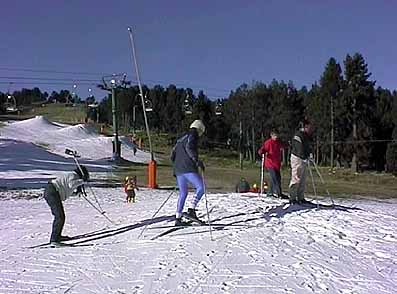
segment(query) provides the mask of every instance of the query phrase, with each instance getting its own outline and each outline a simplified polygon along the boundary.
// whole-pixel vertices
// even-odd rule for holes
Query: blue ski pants
[[[281,197],[282,193],[281,184],[281,175],[280,170],[273,169],[269,168],[268,170],[270,175],[270,187],[268,192],[269,196],[271,194],[275,194],[279,197]]]
[[[194,186],[196,193],[195,197],[192,199],[191,208],[195,208],[202,197],[204,193],[204,183],[202,177],[197,173],[186,173],[184,174],[177,175],[177,182],[179,189],[179,196],[177,206],[177,211],[176,209],[177,216],[181,214],[183,210],[188,192],[188,183],[190,183]]]

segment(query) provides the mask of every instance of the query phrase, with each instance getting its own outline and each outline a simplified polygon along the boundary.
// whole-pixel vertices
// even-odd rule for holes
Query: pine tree
[[[315,114],[317,132],[324,142],[322,150],[325,154],[329,154],[331,167],[333,167],[335,156],[334,152],[335,132],[335,125],[340,126],[339,120],[335,113],[339,112],[338,106],[340,105],[342,87],[343,83],[342,71],[340,66],[334,58],[330,58],[320,79],[320,87],[318,92],[315,96],[317,99],[317,104],[318,110]]]
[[[372,148],[370,158],[370,165],[375,167],[376,171],[383,171],[386,163],[386,153],[388,142],[386,141],[392,139],[393,127],[394,126],[393,119],[393,97],[392,93],[388,90],[378,87],[375,92],[375,96],[376,106],[372,116],[371,127],[373,134],[373,138],[375,141]]]
[[[345,103],[346,101],[347,115],[351,131],[351,135],[349,136],[353,143],[351,145],[351,169],[357,173],[360,162],[364,163],[368,163],[368,159],[370,152],[371,145],[364,142],[369,140],[372,136],[370,126],[371,115],[375,107],[374,90],[374,86],[375,82],[368,80],[371,75],[368,71],[367,65],[362,55],[357,53],[352,57],[348,54],[344,62],[345,68],[346,89],[344,93]],[[362,143],[358,144],[359,139]]]

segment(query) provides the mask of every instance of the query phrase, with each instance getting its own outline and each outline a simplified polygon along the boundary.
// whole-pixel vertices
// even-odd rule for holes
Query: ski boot
[[[66,236],[60,236],[59,240],[60,242],[65,241],[72,240],[72,237]]]
[[[183,215],[187,218],[197,223],[201,224],[205,224],[205,222],[199,219],[197,216],[195,209],[191,208],[189,208],[187,213]]]
[[[176,218],[175,221],[175,226],[178,227],[185,226],[189,226],[190,224],[186,222],[182,221],[182,219],[180,218]]]

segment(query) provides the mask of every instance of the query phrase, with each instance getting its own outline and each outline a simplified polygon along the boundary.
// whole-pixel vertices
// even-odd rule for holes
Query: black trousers
[[[49,206],[52,214],[54,218],[52,226],[52,231],[50,239],[50,242],[59,242],[65,221],[65,215],[63,205],[59,194],[52,183],[48,183],[47,187],[45,189],[44,194],[44,198]]]

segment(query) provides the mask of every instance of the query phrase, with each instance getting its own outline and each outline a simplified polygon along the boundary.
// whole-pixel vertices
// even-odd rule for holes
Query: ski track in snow
[[[64,202],[66,217],[64,234],[79,237],[69,242],[75,247],[50,248],[46,247],[28,248],[48,242],[52,221],[50,210],[42,197],[43,189],[48,179],[74,167],[73,159],[64,156],[65,147],[75,149],[85,157],[81,161],[88,166],[95,180],[109,172],[110,164],[103,159],[111,156],[111,138],[100,136],[84,125],[69,126],[51,123],[41,116],[32,119],[9,124],[1,128],[0,149],[0,186],[5,188],[0,193],[0,293],[132,293],[136,294],[195,293],[220,294],[255,293],[336,293],[345,294],[374,293],[397,293],[397,199],[336,200],[335,209],[291,206],[284,201],[248,194],[242,195],[231,193],[207,195],[213,223],[232,224],[241,226],[213,227],[213,241],[211,241],[208,227],[200,226],[180,229],[152,241],[151,239],[169,229],[148,229],[138,238],[145,226],[173,225],[177,197],[175,193],[154,219],[150,220],[152,215],[169,195],[170,191],[139,189],[136,203],[126,203],[123,188],[95,188],[86,190],[91,200],[93,191],[106,213],[116,224],[111,224],[82,198],[73,197]],[[122,153],[125,158],[138,162],[146,162],[151,155],[140,150],[133,157],[131,145],[124,141]],[[206,221],[204,198],[198,206],[198,214]],[[320,201],[326,204],[330,200],[325,198]],[[189,194],[186,206],[193,195]]]
[[[75,197],[65,201],[66,221],[64,233],[72,236],[91,232],[87,237],[71,241],[82,247],[42,248],[27,248],[48,241],[52,218],[49,208],[41,197],[28,200],[9,197],[0,202],[0,229],[2,237],[0,241],[0,293],[219,293],[395,293],[397,288],[397,264],[396,200],[376,201],[366,200],[358,201],[338,200],[336,209],[319,209],[285,205],[285,201],[258,197],[243,197],[237,194],[208,194],[213,222],[256,225],[256,227],[237,227],[213,228],[214,241],[210,240],[208,227],[183,228],[153,241],[149,239],[167,229],[146,230],[139,240],[138,235],[169,192],[143,189],[138,192],[137,203],[125,204],[122,188],[92,188],[108,215],[118,225],[112,226],[81,198]],[[152,226],[172,224],[177,194],[173,196],[154,220]],[[199,206],[199,214],[205,214],[204,199]],[[31,190],[32,194],[40,195],[41,190]]]

